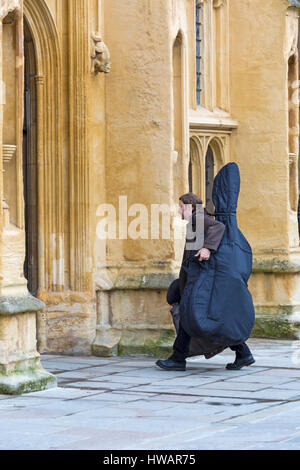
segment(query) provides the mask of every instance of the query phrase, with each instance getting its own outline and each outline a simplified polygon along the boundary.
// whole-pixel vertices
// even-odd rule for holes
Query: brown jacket
[[[225,225],[221,222],[217,221],[208,215],[204,208],[204,241],[203,248],[209,249],[213,254],[217,251],[223,237],[225,229]],[[179,280],[180,293],[182,295],[184,287],[186,282],[187,276],[185,268],[187,268],[187,260],[191,254],[191,250],[187,250],[185,245],[182,262],[182,266],[180,271]],[[195,229],[195,211],[192,215],[192,221],[194,231]],[[186,240],[186,242],[192,240]]]

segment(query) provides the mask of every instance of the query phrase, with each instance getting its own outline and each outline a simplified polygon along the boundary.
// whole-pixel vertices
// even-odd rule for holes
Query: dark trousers
[[[171,359],[179,362],[183,362],[187,356],[189,352],[189,346],[191,338],[185,331],[180,322],[179,326],[179,330],[175,341],[173,347],[174,352],[171,357]],[[251,354],[251,351],[245,343],[230,347],[231,350],[236,352],[237,358],[241,358],[247,356]]]

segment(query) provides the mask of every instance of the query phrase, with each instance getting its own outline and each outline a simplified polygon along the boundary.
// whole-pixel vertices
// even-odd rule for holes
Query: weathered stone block
[[[300,322],[292,322],[290,316],[286,315],[282,315],[257,315],[254,327],[252,333],[252,337],[262,338],[291,339],[299,339]]]
[[[57,386],[57,382],[56,377],[46,371],[40,367],[25,369],[24,372],[16,371],[10,373],[6,375],[0,373],[0,394],[18,395],[47,389],[52,388]]]
[[[97,331],[96,338],[92,346],[92,352],[95,356],[104,357],[118,356],[119,345],[121,336],[121,330],[116,330],[107,326],[107,327],[98,328]]]
[[[119,346],[119,354],[122,355],[148,354],[154,357],[166,357],[171,354],[175,336],[175,331],[171,329],[157,330],[146,329],[144,330],[128,330],[123,331]]]
[[[29,295],[19,297],[1,298],[0,303],[0,394],[10,394],[14,395],[42,390],[58,385],[55,376],[45,371],[40,364],[40,356],[36,348],[36,310],[44,306],[44,304],[38,300]]]

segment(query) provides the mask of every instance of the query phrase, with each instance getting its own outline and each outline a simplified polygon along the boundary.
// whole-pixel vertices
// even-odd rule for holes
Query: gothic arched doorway
[[[38,296],[45,292],[62,290],[64,281],[64,274],[63,251],[64,247],[63,226],[63,191],[61,109],[61,56],[57,31],[55,23],[46,2],[33,0],[24,0],[25,78],[25,105],[23,157],[25,209],[27,238],[26,242],[27,250],[25,268],[29,290]]]
[[[37,114],[36,71],[36,61],[34,44],[31,32],[26,20],[24,18],[24,46],[25,66],[24,89],[24,116],[23,139],[23,166],[24,188],[25,212],[26,246],[26,256],[24,266],[24,272],[25,276],[28,281],[28,289],[33,295],[37,295],[38,285],[38,223],[37,190],[38,186],[37,181]]]

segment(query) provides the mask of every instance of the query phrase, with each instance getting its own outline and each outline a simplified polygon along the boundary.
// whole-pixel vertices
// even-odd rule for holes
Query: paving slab
[[[162,385],[162,381],[166,387],[173,387],[174,389],[177,387],[184,386],[185,388],[191,386],[203,386],[207,384],[219,383],[219,378],[214,377],[210,378],[206,377],[199,377],[194,375],[190,375],[190,376],[185,377],[169,378],[171,377],[165,378],[163,381],[163,377],[159,378],[159,380],[151,381],[152,385],[158,385],[156,386]]]
[[[52,399],[63,398],[64,400],[82,398],[86,396],[99,394],[104,392],[103,391],[91,390],[78,390],[71,388],[53,388],[55,389],[44,390],[46,391],[35,392],[27,394],[27,396],[35,397],[39,397]]]
[[[151,440],[152,438],[157,436],[157,432],[148,432],[146,429],[143,433],[139,432],[130,432],[126,430],[107,430],[103,431],[99,430],[89,429],[85,431],[81,429],[79,429],[76,434],[76,429],[70,429],[71,435],[73,436],[73,440],[70,444],[66,444],[52,449],[57,450],[101,450],[105,449],[116,450],[125,450],[129,449],[133,442],[134,444],[133,449],[145,440]],[[141,444],[141,449],[145,445]]]
[[[300,394],[300,380],[295,381],[282,384],[278,384],[273,383],[272,386],[272,388],[289,390],[294,390],[299,392]]]
[[[261,372],[257,372],[256,371],[255,376],[259,377],[261,376],[266,377],[287,378],[293,379],[299,378],[300,380],[300,370],[283,368],[270,368],[266,370]]]
[[[84,370],[78,371],[78,370],[67,372],[61,372],[57,375],[57,379],[70,380],[87,380],[94,377],[96,378],[105,377],[106,377],[113,374],[109,374],[105,371],[103,372],[96,370],[82,369]]]
[[[138,399],[142,399],[147,400],[157,395],[158,394],[152,393],[142,393],[136,392],[133,390],[128,389],[124,390],[115,390],[105,391],[101,394],[92,394],[88,396],[82,398],[82,400],[87,400],[92,401],[97,400],[105,400],[116,401],[118,400],[123,401],[125,400],[130,401]]]
[[[229,349],[208,361],[201,357],[187,359],[187,372],[169,372],[158,369],[154,362],[158,359],[144,356],[134,356],[103,358],[83,356],[47,355],[42,357],[42,364],[48,370],[54,372],[58,379],[59,388],[27,394],[17,397],[0,395],[0,449],[28,450],[67,449],[71,450],[132,449],[154,450],[241,449],[300,449],[300,341],[263,340],[251,339],[248,343],[256,359],[256,364],[240,371],[228,371],[224,367],[235,358]]]
[[[121,372],[125,376],[141,377],[146,377],[152,379],[160,379],[164,380],[167,378],[183,377],[187,377],[193,375],[193,370],[181,371],[165,371],[160,369],[153,366],[154,367],[149,369],[147,368],[135,369],[124,372],[122,372],[119,368],[119,375]]]
[[[240,382],[253,383],[257,383],[266,384],[269,386],[271,386],[275,384],[277,385],[286,384],[293,382],[296,380],[294,377],[279,377],[275,375],[275,376],[258,375],[254,373],[255,374],[249,374],[245,376],[235,377],[226,377],[223,379],[227,382],[235,382],[242,383]]]
[[[213,388],[207,389],[200,387],[191,387],[187,390],[186,388],[182,387],[174,389],[173,387],[166,387],[150,385],[148,386],[138,386],[134,387],[134,391],[142,391],[155,393],[161,393],[162,395],[166,393],[174,395],[179,394],[185,394],[186,396],[215,397],[226,398],[224,397],[241,398],[267,400],[281,400],[285,399],[294,398],[296,394],[295,391],[277,390],[273,390],[268,393],[248,391],[232,390],[222,389],[221,383],[219,388],[211,389]]]
[[[120,384],[126,384],[130,385],[131,384],[143,385],[150,384],[152,379],[148,378],[147,377],[146,373],[144,377],[128,376],[124,376],[121,374],[117,374],[115,375],[107,375],[99,377],[90,377],[88,380],[92,382],[100,382],[98,383],[106,382]]]
[[[88,390],[90,389],[102,391],[111,390],[121,390],[132,389],[134,386],[134,384],[128,384],[111,382],[107,382],[83,381],[84,382],[79,381],[81,382],[68,383],[68,387],[71,388],[79,388],[83,390]]]
[[[44,367],[48,370],[55,370],[60,371],[62,370],[67,371],[84,369],[90,365],[86,364],[82,364],[69,362],[63,360],[58,359],[54,361],[50,360],[46,362],[45,363]]]
[[[152,398],[152,401],[162,401],[173,402],[190,403],[199,402],[199,397],[197,396],[191,396],[176,394],[161,394]]]
[[[218,381],[216,382],[212,382],[205,384],[204,383],[201,387],[202,390],[223,390],[246,391],[257,391],[264,390],[269,388],[269,384],[262,383],[260,384],[255,383],[251,382],[240,382],[236,381],[234,382]],[[192,386],[191,389],[192,390],[196,387]]]

